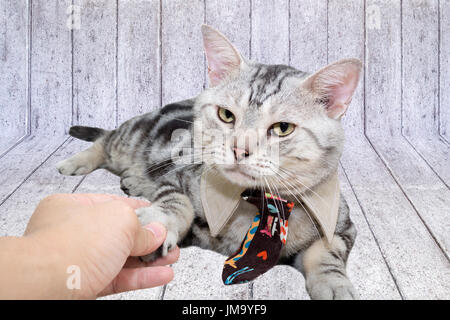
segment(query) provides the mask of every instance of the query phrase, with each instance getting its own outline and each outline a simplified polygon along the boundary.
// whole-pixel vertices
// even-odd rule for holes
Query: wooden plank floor
[[[386,142],[361,136],[348,145],[343,156],[340,174],[342,192],[349,204],[352,218],[358,230],[357,241],[348,261],[348,273],[362,299],[450,299],[450,271],[449,254],[450,238],[449,234],[450,192],[444,173],[448,175],[450,170],[445,158],[441,162],[437,156],[448,153],[448,145],[432,155],[434,161],[427,161],[423,153],[430,149],[418,149],[417,145],[431,145],[418,141],[411,143],[402,137]],[[60,192],[99,192],[121,194],[118,178],[103,170],[98,170],[85,177],[68,177],[59,175],[55,168],[57,162],[86,147],[87,143],[63,136],[56,138],[40,137],[28,137],[0,159],[0,236],[22,234],[29,218],[40,199],[49,194]],[[227,287],[221,283],[221,269],[225,257],[214,252],[193,247],[182,250],[180,260],[174,265],[175,275],[174,281],[163,287],[112,296],[107,299],[309,299],[304,287],[304,277],[296,270],[287,266],[277,266],[250,284]],[[439,167],[432,167],[435,162]]]

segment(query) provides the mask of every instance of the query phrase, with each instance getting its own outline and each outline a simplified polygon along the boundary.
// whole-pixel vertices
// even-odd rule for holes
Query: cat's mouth
[[[224,168],[224,169],[227,173],[228,174],[234,175],[238,175],[245,178],[255,180],[258,178],[256,177],[247,171],[241,166],[239,165],[233,165],[232,167],[228,168]]]
[[[249,187],[261,183],[262,180],[267,173],[263,172],[254,168],[248,165],[236,164],[232,164],[234,165],[221,166],[223,174],[230,182]]]

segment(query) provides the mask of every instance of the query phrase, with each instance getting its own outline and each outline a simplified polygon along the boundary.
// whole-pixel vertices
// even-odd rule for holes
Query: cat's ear
[[[210,86],[215,86],[219,83],[226,77],[234,72],[236,72],[240,69],[243,59],[237,50],[225,36],[218,31],[207,25],[202,25],[201,29],[202,31],[204,47],[208,65],[208,73],[210,82]]]
[[[303,84],[305,88],[314,92],[322,100],[326,102],[327,113],[330,118],[339,119],[345,112],[352,99],[355,90],[358,84],[360,73],[362,66],[361,62],[356,59],[344,59],[331,64],[320,70],[306,79]]]

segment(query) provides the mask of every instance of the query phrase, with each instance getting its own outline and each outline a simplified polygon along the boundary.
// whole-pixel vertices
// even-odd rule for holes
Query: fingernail
[[[144,228],[150,230],[154,235],[156,239],[159,239],[163,237],[166,231],[164,226],[160,223],[158,222],[154,222],[150,224],[145,226],[144,227]]]

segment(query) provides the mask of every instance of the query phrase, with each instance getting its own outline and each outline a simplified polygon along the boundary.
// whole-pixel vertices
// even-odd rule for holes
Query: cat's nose
[[[237,161],[241,161],[240,160],[249,156],[249,151],[246,149],[235,148],[237,147],[233,148],[234,156]]]

